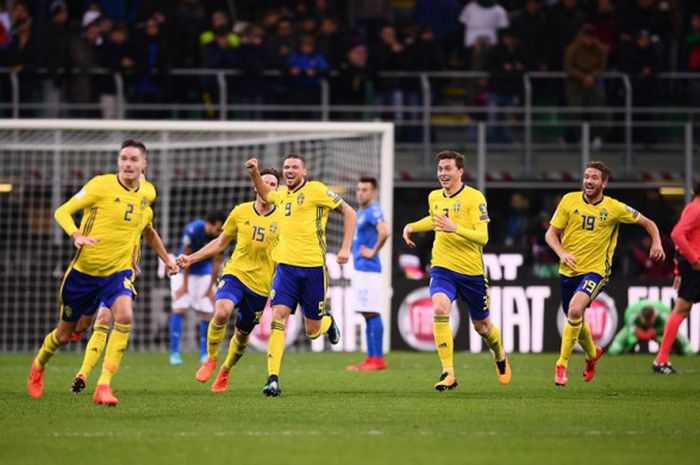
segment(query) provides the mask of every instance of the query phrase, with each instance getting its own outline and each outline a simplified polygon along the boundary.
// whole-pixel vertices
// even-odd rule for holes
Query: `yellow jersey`
[[[638,221],[640,215],[636,210],[612,198],[605,196],[598,202],[594,204],[589,203],[585,198],[582,191],[567,193],[560,202],[550,222],[551,225],[563,231],[561,242],[564,249],[576,258],[576,270],[571,269],[562,262],[559,268],[560,274],[568,277],[581,275],[593,272],[605,277],[609,276],[611,269],[612,259],[617,242],[619,223],[634,223]]]
[[[104,277],[120,271],[132,269],[133,248],[144,227],[143,220],[151,204],[156,199],[156,188],[149,182],[141,179],[138,188],[131,190],[120,182],[116,174],[108,174],[94,177],[74,196],[55,211],[54,218],[69,236],[78,230],[71,216],[82,209],[83,215],[79,230],[84,235],[98,240],[97,244],[80,247],[70,266],[83,273],[93,276]]]
[[[133,265],[137,265],[140,261],[141,251],[141,240],[144,230],[148,227],[152,227],[153,211],[151,207],[147,207],[146,211],[142,219],[140,229],[138,235],[136,236],[132,261]],[[137,277],[135,272],[132,281]]]
[[[247,202],[238,205],[231,211],[224,224],[223,231],[227,236],[235,238],[236,244],[233,252],[223,269],[223,274],[229,274],[235,276],[252,291],[263,296],[269,295],[274,271],[274,263],[272,257],[272,251],[279,241],[280,227],[280,209],[276,207],[265,215],[261,215],[255,208],[255,202]]]
[[[275,262],[296,266],[305,267],[325,266],[326,250],[326,236],[325,231],[329,211],[336,208],[342,201],[341,197],[322,183],[317,181],[305,181],[301,185],[291,191],[285,186],[278,191],[273,191],[268,194],[268,202],[273,203],[280,208],[280,223],[281,231],[279,243],[272,252]]]
[[[490,221],[485,198],[481,192],[464,184],[459,191],[449,196],[443,189],[434,190],[428,195],[429,216],[447,215],[449,219],[457,225],[469,229],[475,229],[479,223],[486,223]],[[484,270],[482,252],[482,246],[455,233],[436,231],[432,252],[431,266],[443,267],[455,272],[471,276],[484,275]]]

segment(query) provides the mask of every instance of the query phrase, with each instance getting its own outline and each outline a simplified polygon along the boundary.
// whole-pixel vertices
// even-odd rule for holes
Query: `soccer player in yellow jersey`
[[[118,402],[110,387],[112,376],[116,373],[127,345],[131,327],[133,287],[131,279],[134,239],[141,230],[143,217],[156,196],[155,186],[139,178],[146,165],[146,149],[143,143],[131,139],[123,142],[118,155],[118,173],[98,176],[89,181],[78,193],[56,210],[55,219],[71,238],[78,249],[65,274],[59,292],[60,319],[57,327],[47,335],[32,364],[27,386],[30,397],[39,398],[43,392],[43,376],[48,362],[60,346],[67,343],[81,316],[93,314],[102,300],[112,311],[115,323],[107,346],[101,374],[93,398],[94,403],[115,406]],[[82,210],[83,214],[80,228],[76,227],[72,215]],[[168,259],[169,268],[177,268]]]
[[[253,158],[246,162],[246,166],[254,182],[256,190],[262,199],[280,208],[280,241],[273,251],[273,260],[277,263],[270,294],[272,315],[271,332],[268,344],[268,378],[262,393],[267,396],[277,396],[281,394],[279,383],[280,368],[284,351],[285,325],[289,316],[300,303],[304,316],[306,334],[311,340],[327,333],[331,344],[338,344],[340,337],[340,331],[325,306],[327,275],[325,267],[326,253],[325,229],[329,211],[336,210],[342,214],[344,222],[343,240],[336,259],[339,264],[345,264],[349,260],[351,244],[356,222],[356,213],[340,196],[318,181],[308,181],[305,160],[300,154],[288,154],[283,164],[283,175],[286,186],[278,191],[272,190],[263,180],[258,169],[257,160]]]
[[[193,264],[224,251],[231,241],[235,239],[236,244],[234,252],[225,266],[217,287],[214,315],[209,324],[207,338],[207,360],[201,365],[194,378],[203,383],[209,379],[216,366],[217,355],[226,331],[226,326],[234,309],[238,309],[236,328],[230,342],[227,356],[211,388],[212,392],[223,392],[227,390],[230,371],[243,355],[249,343],[249,335],[262,316],[270,290],[274,268],[272,257],[272,250],[278,241],[280,226],[280,210],[273,204],[265,202],[259,194],[254,201],[242,203],[232,210],[225,221],[222,232],[218,237],[190,255],[181,254],[177,259],[177,263],[185,269]],[[279,182],[279,173],[269,168],[261,172],[262,181],[272,190],[276,192]]]
[[[436,231],[432,253],[430,290],[434,311],[433,331],[438,354],[442,367],[442,374],[434,387],[438,391],[451,390],[458,386],[453,361],[453,340],[449,319],[452,304],[459,296],[467,306],[473,327],[493,353],[499,382],[509,384],[511,377],[511,369],[502,345],[499,329],[489,320],[488,299],[488,285],[482,262],[482,248],[488,241],[488,225],[489,219],[486,201],[482,193],[464,184],[462,180],[464,169],[464,157],[459,153],[447,150],[437,154],[437,177],[443,188],[430,192],[428,199],[428,216],[404,227],[403,236],[409,247],[416,247],[410,237],[413,232]]]
[[[78,320],[77,326],[71,338],[73,340],[79,340],[82,333],[88,329],[94,320],[93,332],[87,343],[82,364],[72,384],[71,389],[73,393],[78,394],[86,387],[87,378],[97,362],[104,349],[113,319],[111,311],[104,302],[100,302],[96,316],[85,315]],[[167,262],[168,254],[162,240],[152,224],[153,214],[152,210],[149,206],[142,220],[142,229],[136,238],[132,256],[132,284],[140,273],[138,265],[140,257],[140,242],[142,235],[146,242],[167,265],[169,273],[174,273],[178,271],[172,262]]]
[[[593,378],[596,372],[596,364],[602,354],[602,348],[595,346],[590,327],[583,319],[585,310],[607,284],[611,269],[612,260],[617,241],[620,223],[636,223],[643,227],[653,239],[649,254],[651,259],[659,261],[665,258],[658,229],[654,222],[645,217],[636,210],[614,199],[604,195],[611,173],[607,166],[601,161],[591,161],[586,166],[583,176],[583,190],[569,193],[564,196],[557,207],[545,236],[546,242],[560,258],[560,277],[562,308],[567,317],[562,337],[560,356],[555,365],[554,381],[557,386],[564,386],[568,383],[567,374],[568,362],[577,341],[585,352],[583,378],[586,383]]]

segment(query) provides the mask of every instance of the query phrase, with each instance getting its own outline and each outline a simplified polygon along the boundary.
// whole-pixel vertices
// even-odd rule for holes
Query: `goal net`
[[[62,275],[75,251],[70,240],[53,220],[53,211],[95,175],[116,172],[117,153],[122,140],[132,138],[144,141],[148,149],[147,178],[157,186],[158,197],[154,206],[154,224],[170,253],[176,253],[184,225],[214,209],[230,210],[239,203],[254,199],[252,185],[243,164],[251,155],[260,159],[260,166],[280,169],[285,153],[296,152],[305,155],[310,178],[322,181],[341,194],[346,202],[356,208],[354,190],[358,179],[364,175],[376,176],[380,183],[378,200],[390,225],[392,216],[393,126],[387,123],[175,122],[60,120],[0,120],[0,208],[3,214],[0,231],[0,351],[34,351],[58,319],[57,294]],[[137,350],[165,350],[167,343],[171,297],[169,282],[155,254],[143,245],[141,273],[136,282],[138,296],[134,304],[134,320],[130,348]],[[344,336],[334,350],[360,350],[363,320],[353,313],[349,287],[352,265],[341,267],[334,260],[342,239],[342,215],[331,211],[327,228],[328,252],[327,261],[330,283],[328,302]],[[322,338],[310,342],[305,339],[299,311],[288,325],[288,343],[300,350],[325,350]],[[382,251],[384,295],[380,305],[389,319],[391,245],[389,240]],[[196,350],[196,316],[190,311],[183,333],[183,350]],[[264,350],[269,329],[269,310],[253,337],[252,346]],[[71,344],[76,351],[82,349],[82,344]]]

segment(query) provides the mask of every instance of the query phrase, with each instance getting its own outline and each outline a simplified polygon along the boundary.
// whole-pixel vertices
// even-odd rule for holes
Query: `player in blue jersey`
[[[373,371],[386,369],[383,350],[383,340],[384,328],[382,319],[381,298],[381,263],[378,255],[390,234],[389,227],[384,219],[383,213],[379,205],[375,202],[377,186],[377,180],[372,177],[362,177],[359,181],[356,188],[356,197],[359,207],[357,211],[357,224],[352,245],[352,250],[354,269],[352,280],[352,288],[354,300],[354,309],[364,316],[366,323],[367,357],[362,363],[348,366],[348,371]]]
[[[207,330],[213,311],[214,288],[217,278],[219,266],[221,262],[221,254],[192,265],[171,277],[172,311],[170,322],[170,363],[175,366],[183,363],[180,353],[180,340],[182,332],[182,325],[185,312],[191,307],[200,314],[201,320],[199,326],[200,360],[206,360],[207,354]],[[227,215],[222,211],[212,211],[205,218],[192,221],[185,226],[178,251],[178,255],[182,254],[189,255],[199,250],[220,234]]]

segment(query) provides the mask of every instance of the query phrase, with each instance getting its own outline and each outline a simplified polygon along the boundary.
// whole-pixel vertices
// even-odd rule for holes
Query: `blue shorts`
[[[284,264],[277,264],[272,285],[271,297],[271,305],[285,305],[295,312],[297,304],[301,305],[304,316],[309,319],[318,320],[325,315],[325,298],[327,286],[327,275],[324,267],[301,267]]]
[[[236,326],[243,334],[250,334],[256,325],[260,320],[267,302],[267,297],[257,294],[251,290],[236,277],[227,273],[220,278],[217,286],[216,297],[216,301],[224,299],[231,300],[237,310],[236,322]]]
[[[479,275],[473,276],[461,274],[441,267],[432,267],[430,273],[430,293],[431,297],[437,293],[445,293],[453,303],[459,297],[467,305],[470,318],[477,321],[486,319],[489,315],[488,304],[488,283],[486,279],[483,275]]]
[[[608,280],[602,276],[596,273],[588,273],[588,274],[572,277],[560,276],[560,282],[562,309],[567,315],[571,300],[576,292],[582,292],[589,296],[591,301],[606,287]]]
[[[117,298],[123,295],[133,298],[134,293],[131,279],[133,271],[129,270],[121,271],[105,277],[97,277],[88,275],[70,268],[63,280],[59,294],[59,299],[62,321],[75,322],[82,316],[93,315],[101,305],[110,309]]]

